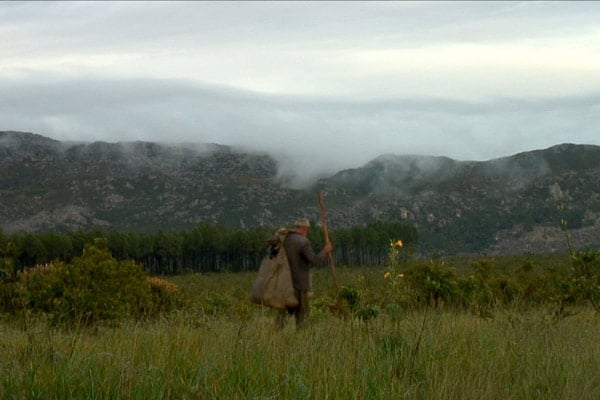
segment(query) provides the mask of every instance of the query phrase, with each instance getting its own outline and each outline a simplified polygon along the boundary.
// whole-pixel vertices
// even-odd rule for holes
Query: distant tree
[[[277,229],[265,226],[247,230],[235,229],[229,230],[219,225],[201,224],[191,230],[177,231],[160,231],[156,233],[144,233],[95,230],[60,233],[45,232],[37,233],[17,233],[10,235],[0,235],[0,257],[14,259],[13,267],[21,270],[26,267],[57,261],[69,263],[88,245],[94,243],[99,239],[104,242],[114,258],[118,260],[133,260],[153,274],[173,274],[183,270],[203,272],[222,271],[240,271],[257,269],[266,252],[267,241]],[[378,222],[370,225],[329,231],[334,245],[334,255],[340,264],[355,265],[382,264],[386,262],[388,241],[401,239],[407,246],[416,246],[418,236],[415,227],[410,224]],[[321,248],[325,242],[322,229],[311,229],[310,238],[316,248]]]

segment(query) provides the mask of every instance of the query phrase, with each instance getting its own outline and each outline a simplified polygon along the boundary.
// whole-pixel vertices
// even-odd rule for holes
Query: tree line
[[[189,230],[173,231],[161,231],[153,233],[125,232],[99,229],[60,233],[56,232],[19,232],[5,235],[0,229],[0,272],[6,277],[32,266],[59,261],[68,263],[81,254],[85,245],[99,238],[104,239],[116,260],[134,260],[151,273],[168,275],[186,271],[205,272],[257,270],[267,251],[267,242],[278,228],[258,227],[251,229],[227,229],[218,225],[202,224]],[[416,228],[411,224],[377,222],[369,225],[330,231],[336,263],[342,265],[359,265],[382,264],[386,262],[391,241],[402,240],[405,244],[404,256],[416,248],[418,237]],[[316,252],[324,245],[323,232],[315,227],[308,233]]]

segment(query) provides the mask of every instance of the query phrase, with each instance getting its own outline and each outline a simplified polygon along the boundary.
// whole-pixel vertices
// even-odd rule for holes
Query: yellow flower
[[[403,272],[402,274],[401,272],[400,275],[399,273],[397,277],[399,278],[403,278],[404,276]]]
[[[390,272],[386,272],[384,275],[384,279],[389,279],[391,277],[391,273]]]
[[[398,240],[396,243],[396,246],[399,247],[403,247],[403,243],[402,240]]]

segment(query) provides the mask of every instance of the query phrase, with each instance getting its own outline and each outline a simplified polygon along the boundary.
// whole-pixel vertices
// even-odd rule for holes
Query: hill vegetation
[[[329,222],[332,227],[344,229],[378,223],[414,224],[419,233],[419,253],[424,254],[499,254],[565,251],[565,233],[577,249],[600,245],[600,150],[598,146],[566,144],[483,162],[459,161],[441,157],[389,155],[382,156],[359,168],[345,170],[317,181],[305,189],[287,187],[279,175],[277,163],[267,154],[250,154],[239,149],[216,145],[172,145],[142,142],[124,143],[77,143],[59,142],[36,134],[15,132],[0,132],[0,227],[6,232],[71,232],[83,229],[97,229],[147,233],[188,230],[204,224],[218,225],[228,229],[252,230],[257,227],[287,226],[298,217],[320,220],[314,194],[321,189],[325,194]]]

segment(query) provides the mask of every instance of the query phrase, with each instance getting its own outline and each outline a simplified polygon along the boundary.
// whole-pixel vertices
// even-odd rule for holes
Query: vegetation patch
[[[58,262],[35,266],[18,275],[16,281],[2,283],[2,304],[4,311],[15,314],[22,312],[46,315],[53,324],[94,325],[102,321],[116,321],[154,315],[160,312],[169,310],[178,305],[178,289],[173,283],[157,277],[150,277],[142,266],[132,261],[117,261],[111,254],[105,241],[99,239],[92,245],[86,245],[81,256],[77,257],[70,263]]]

